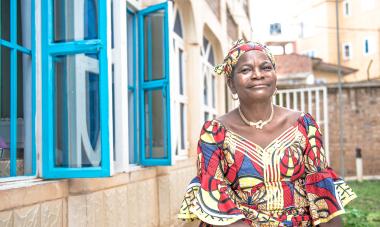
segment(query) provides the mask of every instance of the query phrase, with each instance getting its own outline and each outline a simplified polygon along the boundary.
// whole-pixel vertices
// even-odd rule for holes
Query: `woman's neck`
[[[245,118],[250,121],[255,122],[259,121],[260,120],[266,120],[270,117],[272,109],[272,104],[271,100],[267,100],[269,101],[260,102],[248,103],[240,103],[240,108]]]

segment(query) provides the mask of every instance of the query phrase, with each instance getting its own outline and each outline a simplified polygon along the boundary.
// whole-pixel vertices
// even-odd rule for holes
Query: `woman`
[[[222,65],[216,66],[215,71],[225,76],[228,85],[233,95],[239,99],[240,106],[215,120],[204,122],[198,145],[198,174],[189,185],[178,218],[190,220],[201,219],[201,226],[341,226],[340,214],[344,213],[344,206],[357,196],[327,165],[326,158],[322,143],[322,136],[318,126],[310,114],[306,114],[273,105],[272,98],[276,91],[275,59],[263,44],[239,40],[230,50]]]

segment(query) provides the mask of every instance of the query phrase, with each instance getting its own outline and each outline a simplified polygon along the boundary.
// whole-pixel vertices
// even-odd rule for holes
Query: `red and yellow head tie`
[[[232,76],[232,70],[233,68],[237,63],[240,57],[246,52],[252,50],[256,50],[264,52],[268,57],[272,64],[275,70],[276,66],[274,57],[268,48],[264,45],[260,43],[256,42],[249,41],[245,41],[242,39],[239,40],[233,43],[233,46],[229,51],[227,55],[224,59],[223,63],[215,66],[214,69],[215,72],[220,75],[224,75],[228,77]]]

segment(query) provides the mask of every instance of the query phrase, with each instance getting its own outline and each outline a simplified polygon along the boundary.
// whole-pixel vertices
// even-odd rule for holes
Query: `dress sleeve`
[[[305,186],[310,208],[310,213],[313,220],[313,225],[316,225],[327,222],[337,216],[344,213],[344,206],[357,197],[356,195],[352,190],[328,165],[326,158],[326,154],[323,146],[322,135],[318,125],[310,114],[306,114],[303,119],[306,139],[306,144],[304,152],[304,160],[306,176],[305,179]]]
[[[238,208],[236,197],[224,175],[227,165],[225,161],[223,150],[223,145],[225,134],[225,128],[215,121],[208,121],[203,126],[198,144],[197,155],[197,176],[191,182],[188,187],[178,215],[179,219],[190,220],[199,219],[206,223],[214,225],[227,225],[235,222],[245,217]]]

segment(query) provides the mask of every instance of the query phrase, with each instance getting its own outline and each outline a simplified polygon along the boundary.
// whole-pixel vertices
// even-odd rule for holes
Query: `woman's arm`
[[[342,221],[341,217],[337,216],[326,223],[323,223],[318,226],[323,227],[342,227],[343,225],[342,226]]]

